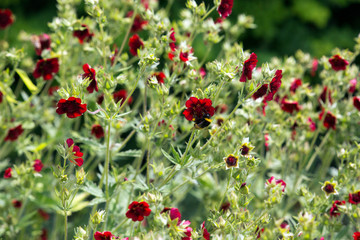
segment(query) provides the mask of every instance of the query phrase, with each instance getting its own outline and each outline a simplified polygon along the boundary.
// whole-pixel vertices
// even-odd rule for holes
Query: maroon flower
[[[57,107],[56,112],[61,115],[62,114],[66,113],[67,117],[71,118],[75,118],[80,116],[87,111],[87,104],[81,104],[81,99],[79,98],[71,97],[66,100],[61,98],[57,104]]]
[[[80,146],[79,148],[76,144],[75,146],[73,139],[70,138],[66,140],[66,142],[68,146],[68,148],[72,148],[72,151],[73,155],[69,157],[70,162],[74,163],[75,164],[80,167],[81,166],[82,166],[84,161],[83,160],[82,158],[83,154],[80,150]]]
[[[0,27],[1,29],[5,29],[6,27],[10,25],[14,22],[14,18],[12,13],[10,9],[0,9]]]
[[[360,203],[360,191],[357,191],[353,193],[349,193],[349,198],[348,202],[352,204],[355,204],[356,205]]]
[[[354,240],[360,240],[360,232],[354,232],[353,236]]]
[[[222,204],[220,208],[220,212],[223,211],[221,212],[225,212],[229,210],[231,205],[230,202],[226,202],[222,203]]]
[[[336,200],[333,204],[330,210],[330,213],[329,213],[331,217],[335,217],[340,216],[341,213],[339,211],[338,206],[343,205],[347,202],[343,201]]]
[[[182,113],[184,114],[186,119],[190,121],[194,121],[196,122],[205,118],[209,118],[214,115],[215,111],[215,109],[212,105],[212,101],[211,100],[206,98],[202,99],[199,99],[195,97],[190,97],[188,101],[187,99],[186,105],[187,109]]]
[[[12,199],[12,204],[14,208],[21,208],[22,204],[22,202],[18,200],[14,199],[13,201]]]
[[[360,97],[353,97],[353,103],[354,107],[358,109],[360,112]]]
[[[217,10],[220,16],[225,19],[226,18],[231,14],[233,5],[233,0],[221,0],[220,4]]]
[[[88,87],[87,86],[87,91],[90,93],[92,93],[94,90],[98,92],[98,89],[96,77],[96,73],[95,69],[91,68],[89,64],[85,63],[83,66],[84,73],[82,74],[82,78],[91,80],[91,81]]]
[[[245,156],[246,154],[247,156],[250,150],[250,148],[246,145],[248,144],[243,144],[240,149],[240,151],[241,155]]]
[[[240,78],[240,82],[245,82],[252,79],[252,72],[254,68],[255,68],[258,61],[257,59],[257,55],[254,53],[252,53],[249,58],[249,59],[246,60],[243,65],[243,70]]]
[[[350,84],[349,90],[347,90],[351,93],[354,93],[356,89],[357,81],[355,77],[354,79],[350,80],[349,84]]]
[[[133,56],[137,56],[138,54],[137,55],[137,50],[143,47],[144,47],[144,45],[142,41],[138,35],[136,34],[135,34],[129,39],[129,43],[128,44],[130,48],[130,52]]]
[[[201,227],[203,231],[203,238],[206,240],[210,240],[210,234],[207,230],[205,226],[205,220],[201,225]]]
[[[94,33],[90,33],[89,28],[87,25],[83,24],[81,25],[82,29],[73,31],[73,36],[78,38],[80,44],[83,44],[84,41],[89,42],[90,42],[92,38],[94,35]]]
[[[41,171],[43,167],[43,165],[40,159],[36,159],[34,162],[33,166],[34,170],[34,171],[38,172],[42,172]]]
[[[302,84],[302,80],[300,79],[294,79],[292,83],[291,84],[290,88],[290,92],[295,93],[297,88],[301,86]]]
[[[179,210],[177,209],[179,208],[171,208],[170,211],[170,218],[171,220],[178,219],[178,221],[177,225],[179,225],[181,222],[181,214]]]
[[[171,49],[171,51],[175,51],[176,49],[176,44],[175,46],[176,41],[174,28],[171,28],[170,35],[170,37],[169,37],[171,41],[169,44],[169,45]]]
[[[290,227],[287,221],[283,221],[280,225],[280,228],[285,229],[289,228]]]
[[[12,173],[12,169],[11,168],[7,168],[5,171],[4,176],[4,178],[11,178],[12,176],[11,171]]]
[[[192,230],[194,230],[190,227],[186,227],[185,229],[185,233],[186,237],[182,237],[181,240],[192,240],[191,235],[192,237]]]
[[[328,129],[331,128],[334,130],[336,129],[336,117],[329,111],[328,111],[323,122],[324,127]],[[324,114],[324,108],[321,113],[319,114],[319,118],[321,121]]]
[[[276,180],[275,177],[272,176],[270,179],[269,178],[265,184],[266,186],[273,183],[273,181],[274,181],[276,185],[281,184],[282,192],[284,192],[286,187],[286,183],[281,179]]]
[[[16,127],[9,129],[8,133],[4,140],[7,141],[13,141],[17,140],[19,136],[23,133],[24,129],[23,131],[22,126],[21,124]]]
[[[317,128],[315,123],[309,116],[308,121],[310,129],[312,132],[316,130],[316,128]]]
[[[280,104],[282,110],[291,114],[295,111],[299,111],[301,108],[298,103],[297,101],[288,101],[287,102],[286,97],[284,97],[281,102],[281,106]]]
[[[326,104],[327,99],[327,97],[330,103],[331,105],[332,103],[331,90],[328,91],[328,90],[327,86],[324,86],[323,90],[319,97],[318,101],[323,103]]]
[[[0,103],[2,103],[3,99],[3,94],[0,90]]]
[[[121,106],[122,104],[122,103],[127,97],[127,91],[123,89],[118,91],[114,93],[113,92],[113,96],[115,103],[119,103],[117,102],[121,101]],[[132,96],[131,96],[128,101],[128,104],[131,104],[133,100]]]
[[[48,50],[51,49],[51,41],[50,36],[44,33],[38,36],[32,36],[31,40],[35,47],[36,54],[39,56],[41,56],[42,51],[46,49]]]
[[[101,232],[97,231],[94,235],[95,240],[111,240],[114,235],[111,232],[107,231]]]
[[[48,239],[47,235],[48,236],[47,230],[44,228],[43,227],[42,232],[40,236],[40,239],[43,240],[47,240]]]
[[[104,94],[100,94],[97,98],[96,102],[100,105],[101,105],[104,99]]]
[[[282,75],[282,70],[277,70],[273,79],[272,80],[269,85],[269,91],[267,95],[264,99],[265,101],[269,101],[273,100],[273,97],[276,93],[280,87],[282,82],[281,83]]]
[[[44,80],[50,80],[53,78],[53,74],[56,74],[59,70],[59,65],[58,58],[53,58],[49,59],[41,59],[37,61],[36,67],[33,73],[34,78],[39,78],[42,76]]]
[[[312,77],[314,77],[316,73],[318,66],[318,61],[315,57],[312,62],[312,64],[311,73],[310,73]]]
[[[91,134],[95,136],[95,137],[99,139],[103,137],[104,137],[104,130],[101,125],[97,124],[95,124],[92,126],[91,133]]]
[[[189,52],[183,52],[181,51],[179,55],[180,60],[186,63],[188,60],[189,62]]]
[[[137,32],[143,29],[144,26],[147,25],[148,21],[143,20],[139,14],[137,14],[134,19],[134,20],[133,24],[131,28],[131,32]],[[126,17],[132,17],[133,15],[133,11],[129,11],[126,15]]]
[[[333,56],[333,57],[329,59],[329,63],[331,64],[332,69],[336,71],[345,70],[347,65],[349,64],[349,62],[341,57],[342,56],[336,55]]]
[[[164,73],[162,72],[157,72],[152,75],[155,76],[159,84],[164,84],[164,80],[166,77]]]
[[[49,88],[48,93],[49,96],[53,96],[55,91],[56,92],[58,92],[56,91],[60,89],[59,86],[53,86]]]
[[[141,202],[133,201],[128,207],[129,210],[126,213],[126,217],[132,219],[132,221],[141,221],[143,220],[145,216],[149,216],[151,212],[151,210],[149,207],[148,203],[147,203],[144,201]]]
[[[50,215],[48,213],[41,209],[40,210],[39,208],[38,213],[41,217],[42,218],[46,221],[50,219]]]
[[[262,234],[264,232],[264,228],[261,228],[261,230],[258,226],[256,230],[255,231],[256,236],[257,234],[257,238],[258,240],[261,236],[261,232]]]
[[[223,159],[226,164],[226,169],[234,168],[238,168],[239,167],[238,165],[238,161],[239,157],[237,156],[235,156],[231,154],[227,155],[229,156],[223,158]]]
[[[266,95],[268,88],[268,84],[263,84],[252,96],[253,99],[255,100]]]

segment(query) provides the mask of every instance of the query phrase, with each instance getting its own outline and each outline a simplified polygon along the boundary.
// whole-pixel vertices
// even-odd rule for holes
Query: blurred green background
[[[239,0],[234,0],[234,4],[233,11],[229,18],[233,22],[237,22],[237,15],[243,13],[254,16],[257,29],[249,30],[240,37],[239,41],[243,42],[245,49],[250,49],[256,52],[263,61],[268,59],[273,56],[293,55],[297,49],[301,49],[317,57],[324,55],[330,55],[332,49],[336,47],[352,49],[354,43],[354,39],[360,31],[360,18],[357,16],[360,11],[360,0],[253,0],[249,1]],[[0,8],[10,8],[16,16],[16,20],[12,27],[8,30],[8,38],[14,46],[22,44],[17,39],[17,34],[22,30],[31,33],[37,34],[48,31],[47,24],[56,14],[56,0],[0,0]],[[175,0],[171,9],[172,15],[176,18],[180,14],[178,10],[185,7],[185,0]],[[213,0],[205,0],[206,6],[211,7],[213,4]],[[159,0],[161,6],[166,6],[169,1],[163,0]],[[206,47],[201,43],[197,43],[196,49]],[[217,12],[213,12],[212,16],[215,20],[218,16]],[[84,10],[79,8],[79,15],[85,14]],[[0,38],[4,37],[4,31],[0,31]],[[205,50],[196,52],[201,56]],[[198,3],[202,2],[197,0]]]

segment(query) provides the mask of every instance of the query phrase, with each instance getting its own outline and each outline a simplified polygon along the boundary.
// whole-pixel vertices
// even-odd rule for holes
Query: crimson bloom
[[[220,4],[217,9],[218,12],[221,17],[225,19],[226,18],[231,14],[233,5],[233,0],[221,0]]]
[[[329,59],[329,63],[331,64],[332,69],[336,71],[345,70],[347,65],[349,64],[349,62],[341,57],[341,56],[337,54],[338,55],[334,55],[333,57]]]
[[[21,208],[22,204],[22,202],[18,200],[14,199],[13,201],[12,199],[12,204],[14,208]]]
[[[175,51],[176,49],[176,44],[175,46],[176,41],[174,28],[171,28],[170,35],[170,37],[169,37],[171,41],[169,44],[169,45],[171,49],[171,51]]]
[[[94,235],[95,240],[111,240],[114,235],[109,231],[99,232],[98,230]]]
[[[353,103],[354,107],[358,109],[360,112],[360,97],[353,97]]]
[[[33,166],[34,170],[34,171],[38,172],[42,172],[41,171],[43,167],[43,165],[40,159],[36,159],[34,162]]]
[[[318,68],[318,61],[315,57],[312,62],[312,66],[311,71],[310,73],[312,77],[314,77]]]
[[[324,127],[328,129],[331,128],[334,130],[336,129],[336,117],[329,111],[328,111],[325,116],[325,118],[323,122]],[[319,114],[319,118],[321,121],[324,114],[324,108],[321,113]]]
[[[12,173],[12,169],[11,168],[7,168],[5,171],[4,176],[4,178],[11,178],[12,176],[11,171]]]
[[[60,115],[66,113],[67,117],[71,118],[75,118],[80,116],[87,111],[87,104],[81,104],[81,99],[79,98],[71,97],[66,100],[61,98],[57,104],[57,107],[56,112]]]
[[[131,32],[137,32],[143,29],[143,27],[147,25],[148,21],[142,19],[140,15],[138,14],[137,14],[134,19],[134,20],[133,24],[131,28]],[[133,11],[129,11],[126,15],[128,17],[132,17],[133,15]]]
[[[82,29],[83,30],[77,30],[73,31],[73,36],[78,38],[80,44],[83,44],[84,41],[89,42],[90,42],[92,38],[94,35],[94,33],[90,33],[89,28],[87,25],[83,24],[81,25]]]
[[[316,128],[317,128],[315,123],[312,119],[312,118],[309,117],[307,121],[309,124],[310,129],[312,132],[316,130]]]
[[[298,103],[297,101],[287,101],[285,96],[282,100],[280,105],[282,110],[291,114],[295,111],[299,111],[301,108]]]
[[[332,104],[331,90],[329,88],[329,91],[327,86],[324,86],[323,90],[319,97],[318,101],[324,103],[325,105],[328,98],[330,104]]]
[[[273,181],[274,181],[276,185],[281,184],[282,192],[284,192],[286,187],[286,183],[281,179],[276,180],[275,177],[272,176],[270,179],[269,178],[265,184],[266,186],[273,183]]]
[[[50,49],[51,47],[51,40],[49,35],[44,33],[38,36],[32,36],[31,40],[35,47],[35,51],[38,56],[41,56],[42,51],[46,49]]]
[[[356,89],[357,81],[355,77],[354,79],[350,80],[349,84],[350,84],[349,90],[347,90],[351,93],[354,93]]]
[[[280,87],[282,82],[281,83],[282,74],[282,70],[277,70],[274,77],[270,83],[271,84],[263,84],[252,96],[253,99],[257,99],[264,96],[264,102],[273,100],[273,98],[276,93]]]
[[[98,89],[96,77],[96,73],[95,69],[91,68],[89,64],[85,63],[83,66],[84,73],[82,74],[82,78],[91,80],[91,81],[88,87],[87,86],[87,90],[90,94],[91,93],[95,90],[97,93],[98,91]]]
[[[114,93],[113,92],[113,96],[115,103],[119,103],[117,102],[121,101],[121,106],[122,104],[125,100],[127,97],[127,91],[124,89],[122,89],[118,91]],[[132,95],[128,100],[128,104],[131,104],[133,100]]]
[[[203,231],[203,238],[206,240],[210,240],[210,234],[207,230],[205,226],[205,220],[201,225],[201,227]]]
[[[179,225],[181,221],[181,214],[179,210],[177,209],[179,208],[171,208],[170,211],[170,218],[171,220],[178,219],[178,221],[177,225]]]
[[[52,79],[54,74],[56,74],[59,70],[59,65],[58,58],[53,58],[49,59],[41,59],[37,61],[36,67],[33,73],[34,78],[39,78],[42,76],[44,80],[50,80]]]
[[[302,84],[302,80],[300,79],[294,79],[292,83],[291,84],[290,88],[290,92],[295,93],[297,88],[301,86]]]
[[[46,221],[50,219],[50,215],[48,213],[41,209],[40,210],[39,208],[38,213],[41,217],[43,219]]]
[[[95,137],[99,139],[103,137],[104,137],[104,130],[101,125],[97,124],[95,124],[92,126],[91,133],[91,134],[95,136]]]
[[[48,238],[48,234],[46,229],[44,228],[43,227],[42,232],[40,236],[40,239],[43,240],[47,240]]]
[[[268,84],[263,84],[252,96],[253,99],[255,100],[261,97],[265,96],[268,90]]]
[[[9,9],[0,9],[0,29],[4,29],[10,25],[14,22],[14,18],[11,10]]]
[[[9,129],[8,133],[4,140],[7,141],[14,141],[18,139],[18,138],[23,132],[24,131],[21,124],[16,127]]]
[[[360,232],[354,232],[353,236],[354,240],[360,240]]]
[[[151,212],[151,210],[149,207],[148,203],[147,203],[144,201],[141,202],[133,201],[128,207],[129,210],[126,213],[126,217],[132,219],[132,221],[141,221],[143,220],[145,216],[149,216]]]
[[[185,230],[185,232],[184,232],[186,236],[187,237],[182,237],[181,240],[192,240],[191,235],[192,237],[192,230],[194,230],[190,227],[186,227]]]
[[[210,118],[214,115],[215,111],[215,109],[212,105],[212,101],[211,100],[206,98],[202,99],[199,99],[195,97],[190,97],[188,101],[187,99],[186,105],[187,109],[185,109],[183,113],[186,119],[190,121],[194,121],[195,123],[195,127],[199,128],[203,128],[208,126],[211,122]]]
[[[166,77],[164,73],[162,72],[157,72],[152,75],[155,76],[159,84],[164,84],[164,80]]]
[[[129,39],[129,43],[128,44],[130,48],[130,52],[133,56],[137,56],[138,54],[137,55],[137,50],[145,46],[144,45],[144,44],[140,38],[137,34],[135,34]]]
[[[226,202],[222,203],[222,204],[220,208],[220,212],[225,212],[229,210],[231,206],[230,202]],[[246,186],[246,183],[245,184]]]
[[[360,203],[360,191],[357,191],[353,193],[349,193],[349,198],[348,202],[352,204],[355,204],[356,205]]]
[[[257,59],[257,55],[254,53],[252,53],[249,58],[249,59],[246,60],[243,65],[243,69],[242,74],[240,78],[240,82],[245,82],[252,79],[252,72],[254,68],[255,68],[258,61]]]
[[[73,139],[70,138],[66,140],[66,141],[68,148],[72,149],[72,156],[69,157],[70,162],[74,163],[75,164],[80,167],[81,166],[83,165],[83,160],[82,158],[83,154],[80,150],[80,146],[79,148],[76,144],[75,146]]]
[[[330,210],[330,213],[329,213],[331,217],[335,217],[340,216],[341,213],[339,211],[338,206],[345,205],[345,203],[347,202],[343,201],[336,200],[333,204]]]

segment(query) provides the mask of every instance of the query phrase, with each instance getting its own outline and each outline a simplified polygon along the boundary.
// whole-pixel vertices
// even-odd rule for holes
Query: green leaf
[[[87,180],[86,185],[81,188],[83,191],[87,192],[92,195],[100,198],[104,197],[104,194],[102,190],[96,185],[92,182],[88,181]]]
[[[104,198],[94,198],[94,199],[90,201],[88,205],[91,206],[96,205],[100,203],[106,202],[106,199]]]
[[[165,157],[171,162],[176,165],[180,163],[176,160],[176,159],[171,156],[166,152],[162,149],[161,150],[162,152]]]
[[[115,153],[115,157],[140,157],[142,152],[141,150],[136,150],[130,149],[132,150],[123,151],[116,154]]]
[[[15,70],[29,90],[33,93],[38,91],[38,89],[32,82],[26,73],[26,72],[21,69],[17,69]]]
[[[171,149],[172,153],[178,163],[179,162],[181,161],[181,158],[178,152],[174,149],[173,145],[171,145]]]

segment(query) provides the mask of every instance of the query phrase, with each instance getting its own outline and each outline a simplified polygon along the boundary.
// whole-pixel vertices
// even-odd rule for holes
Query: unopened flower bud
[[[100,210],[98,211],[91,217],[91,221],[94,225],[98,225],[102,222],[104,222],[105,218],[105,214],[106,214],[104,210]]]
[[[76,171],[76,174],[77,184],[80,185],[84,184],[84,179],[85,181],[86,174],[83,168],[80,168],[82,169]]]

